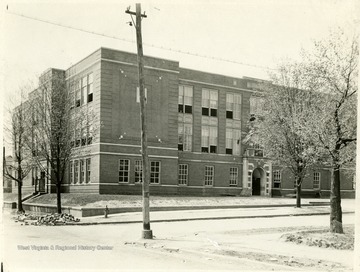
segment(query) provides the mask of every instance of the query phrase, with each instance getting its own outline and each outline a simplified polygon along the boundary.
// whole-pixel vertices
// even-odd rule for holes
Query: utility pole
[[[140,99],[140,107],[141,129],[141,148],[143,168],[142,169],[142,190],[143,206],[142,210],[143,216],[143,222],[142,239],[152,239],[153,237],[152,230],[150,229],[149,196],[150,196],[149,189],[149,169],[148,165],[147,142],[146,110],[145,85],[143,70],[144,66],[143,59],[143,49],[142,45],[141,24],[142,17],[146,18],[147,16],[145,14],[141,14],[141,4],[137,2],[136,7],[136,12],[132,12],[129,7],[125,12],[131,15],[136,15],[136,23],[135,23],[137,42],[138,66],[139,85]]]

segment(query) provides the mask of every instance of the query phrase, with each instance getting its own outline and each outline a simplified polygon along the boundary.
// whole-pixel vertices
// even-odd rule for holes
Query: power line
[[[219,61],[231,63],[239,65],[247,66],[259,69],[266,70],[277,70],[266,66],[257,65],[228,59],[215,57],[203,54],[195,53],[189,51],[185,51],[168,47],[159,46],[154,44],[142,43],[146,46],[162,50],[174,52],[187,55]],[[125,42],[131,43],[135,43],[135,41],[123,38],[117,36],[113,36],[89,30],[62,24],[55,22],[34,17],[14,12],[7,10],[7,13],[17,16],[36,21],[53,25],[60,27],[78,31],[86,33],[104,37],[119,40]]]
[[[105,37],[119,40],[131,43],[134,43],[134,41],[129,40],[115,36],[112,36],[101,33],[96,32],[88,30],[70,26],[69,25],[65,25],[58,23],[46,20],[33,17],[13,12],[7,11],[8,13],[13,15],[22,17],[28,19],[37,21],[61,27],[79,31],[87,33]]]

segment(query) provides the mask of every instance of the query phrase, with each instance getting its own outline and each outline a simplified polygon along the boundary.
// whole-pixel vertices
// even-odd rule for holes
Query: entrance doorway
[[[45,172],[43,171],[42,170],[40,174],[39,185],[39,192],[45,192]]]
[[[265,189],[264,170],[260,168],[257,168],[253,171],[252,176],[252,195],[264,195],[265,193]]]

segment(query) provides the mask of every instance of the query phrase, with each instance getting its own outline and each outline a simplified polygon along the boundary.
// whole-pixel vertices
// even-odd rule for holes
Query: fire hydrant
[[[109,210],[107,206],[106,205],[104,212],[105,219],[106,218],[108,218]]]

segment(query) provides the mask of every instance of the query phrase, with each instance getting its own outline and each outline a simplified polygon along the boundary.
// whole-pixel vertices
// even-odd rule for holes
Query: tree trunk
[[[57,213],[60,214],[62,213],[61,204],[61,184],[57,183],[56,187],[57,199]]]
[[[18,212],[22,212],[24,211],[22,205],[22,182],[18,182]]]
[[[297,208],[301,208],[301,177],[297,177],[296,180],[296,189],[297,187],[296,194],[296,206]]]
[[[334,233],[343,233],[342,218],[341,200],[340,189],[340,167],[339,165],[335,165],[332,172],[331,179],[331,184],[330,205],[331,210],[330,213],[330,231]]]

